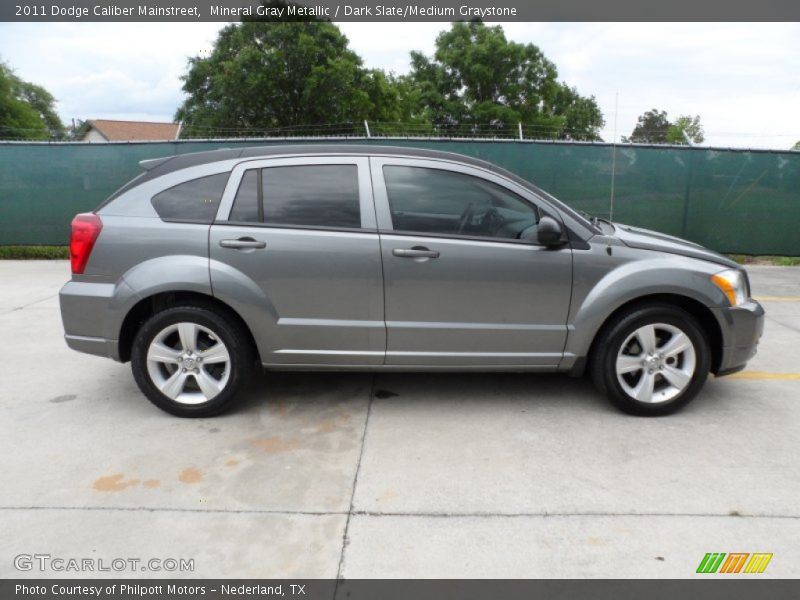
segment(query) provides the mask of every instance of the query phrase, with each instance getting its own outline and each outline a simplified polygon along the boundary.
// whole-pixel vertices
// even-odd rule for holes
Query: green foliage
[[[0,246],[0,260],[16,260],[43,259],[48,260],[65,259],[69,259],[69,248],[66,246],[46,246],[36,245],[32,246],[12,245],[10,246]]]
[[[381,72],[365,69],[359,56],[349,48],[347,39],[334,24],[312,18],[299,22],[286,22],[266,16],[226,26],[220,33],[210,56],[190,58],[188,72],[183,78],[183,89],[190,95],[177,112],[176,118],[184,121],[183,133],[188,136],[215,134],[236,135],[237,130],[252,132],[257,130],[350,122],[360,123],[363,119],[390,120],[403,117],[398,111],[400,91],[394,78]],[[274,6],[286,3],[273,1],[267,4]]]
[[[798,141],[792,148],[792,150],[796,150],[800,151],[800,141]]]
[[[599,130],[605,123],[594,99],[581,97],[576,90],[558,82],[556,66],[534,44],[523,44],[507,41],[501,26],[489,27],[480,22],[456,23],[437,37],[435,54],[431,59],[419,52],[411,52],[412,66],[411,80],[417,88],[419,112],[437,128],[465,133],[487,122],[496,130],[509,130],[521,123],[537,138],[599,139]]]
[[[604,119],[594,97],[586,97],[580,96],[575,88],[571,88],[562,83],[556,96],[555,107],[555,112],[564,116],[564,126],[558,137],[562,139],[575,140],[602,141],[599,132],[604,123]]]
[[[729,257],[739,264],[748,265],[766,265],[790,267],[796,266],[800,266],[800,257],[786,256],[756,256],[740,254],[730,254]]]
[[[687,145],[687,139],[693,144],[698,144],[704,142],[704,134],[702,125],[699,116],[682,115],[677,118],[667,131],[667,142],[671,144],[676,144]]]
[[[44,140],[64,135],[64,127],[54,109],[54,97],[42,87],[20,79],[7,64],[0,63],[0,139],[39,139]]]
[[[623,142],[662,144],[668,143],[667,138],[668,131],[672,125],[668,120],[666,111],[660,111],[654,108],[644,113],[638,117],[637,123],[630,137],[622,137]]]
[[[353,131],[362,132],[361,122],[368,119],[373,134],[415,133],[420,135],[446,133],[488,133],[515,130],[521,122],[528,137],[597,140],[604,120],[594,98],[580,96],[576,90],[558,81],[556,68],[535,45],[508,42],[501,27],[488,27],[479,22],[457,23],[437,37],[437,52],[431,60],[418,52],[412,52],[412,74],[401,76],[365,68],[335,24],[311,18],[301,22],[288,22],[264,17],[226,26],[220,33],[210,56],[190,58],[183,88],[188,97],[175,116],[184,122],[183,135],[189,137],[257,135],[280,129],[285,132],[336,133],[341,131],[325,129],[325,124],[353,123]],[[271,0],[270,5],[286,5],[282,0]],[[490,130],[476,131],[489,123]]]
[[[669,121],[666,111],[660,111],[654,108],[644,113],[638,117],[637,123],[630,137],[622,137],[623,143],[641,143],[687,145],[687,138],[693,144],[698,144],[704,142],[704,131],[699,116],[682,115],[677,118],[674,123]]]
[[[72,123],[66,127],[65,138],[70,141],[80,141],[86,135],[90,128],[88,121],[80,119],[73,119]]]

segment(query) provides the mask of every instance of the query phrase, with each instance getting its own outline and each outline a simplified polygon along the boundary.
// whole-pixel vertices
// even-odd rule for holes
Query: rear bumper
[[[119,361],[117,340],[109,340],[102,338],[83,336],[65,334],[65,340],[68,346],[72,349],[81,352],[114,359]]]
[[[118,284],[111,284],[80,281],[70,281],[64,285],[59,294],[60,307],[66,342],[69,347],[77,351],[119,360],[119,354],[117,338],[120,326],[120,311],[115,309],[115,300],[118,296]]]
[[[722,376],[734,373],[743,369],[746,364],[756,353],[758,344],[763,333],[765,312],[762,306],[755,300],[750,300],[742,305],[735,307],[715,309],[715,313],[722,328],[723,345],[720,364],[715,374],[717,376]]]

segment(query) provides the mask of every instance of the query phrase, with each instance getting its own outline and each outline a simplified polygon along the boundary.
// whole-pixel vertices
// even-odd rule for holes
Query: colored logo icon
[[[696,570],[697,573],[707,573],[734,574],[743,573],[750,574],[763,573],[774,555],[770,553],[706,553]]]

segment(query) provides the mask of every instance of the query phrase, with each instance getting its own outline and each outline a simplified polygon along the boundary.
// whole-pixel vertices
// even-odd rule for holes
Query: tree
[[[65,130],[54,108],[55,98],[42,87],[21,79],[4,63],[0,62],[0,138],[11,139],[48,139],[62,137]]]
[[[558,135],[558,138],[576,140],[601,141],[600,130],[604,123],[603,116],[593,96],[588,98],[580,96],[575,88],[571,88],[562,83],[555,99],[554,111],[564,117],[564,124]]]
[[[670,122],[666,111],[660,111],[654,108],[644,113],[638,117],[637,123],[630,137],[622,137],[623,143],[673,144],[682,145],[702,143],[704,139],[704,132],[699,116],[682,115],[677,118],[674,123]]]
[[[703,128],[700,122],[700,117],[696,116],[682,115],[677,118],[667,131],[667,142],[671,144],[698,144],[704,142],[704,135]]]
[[[795,150],[800,151],[800,141],[798,141],[792,148],[792,150]]]
[[[299,22],[288,22],[269,17],[248,18],[240,24],[230,24],[221,31],[209,56],[190,58],[188,71],[182,78],[188,97],[177,112],[176,118],[184,121],[183,133],[190,136],[217,133],[234,136],[237,131],[253,133],[268,129],[312,125],[322,128],[324,124],[351,122],[360,123],[364,119],[380,119],[386,116],[397,117],[395,80],[384,73],[365,69],[359,56],[349,48],[347,39],[334,24],[311,17]],[[288,6],[284,1],[274,0],[265,3],[270,6]]]
[[[644,113],[638,117],[637,123],[630,137],[622,137],[623,143],[640,143],[663,144],[668,143],[667,135],[672,125],[668,120],[666,111],[660,111],[654,108]]]
[[[412,71],[410,77],[417,89],[418,111],[437,128],[467,133],[477,131],[480,126],[487,125],[496,130],[516,130],[517,124],[522,123],[533,136],[545,138],[564,138],[599,139],[599,131],[604,123],[595,99],[581,97],[576,90],[558,82],[557,68],[534,44],[523,44],[507,41],[501,26],[489,27],[478,21],[455,23],[437,36],[434,56],[429,58],[419,52],[411,52]]]

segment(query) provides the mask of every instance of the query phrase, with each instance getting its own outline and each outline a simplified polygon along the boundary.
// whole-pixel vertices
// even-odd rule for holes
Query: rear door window
[[[233,205],[229,218],[230,221],[239,222],[257,222],[262,221],[259,213],[257,181],[258,177],[258,170],[248,170],[244,174],[241,180]]]
[[[200,223],[212,223],[216,215],[218,207],[230,173],[226,172],[192,180],[176,185],[153,196],[151,202],[159,217],[165,220],[174,221]]]
[[[233,222],[260,222],[275,226],[344,229],[361,229],[361,220],[357,165],[337,164],[333,165],[314,165],[280,166],[246,171],[234,201],[229,220]]]

